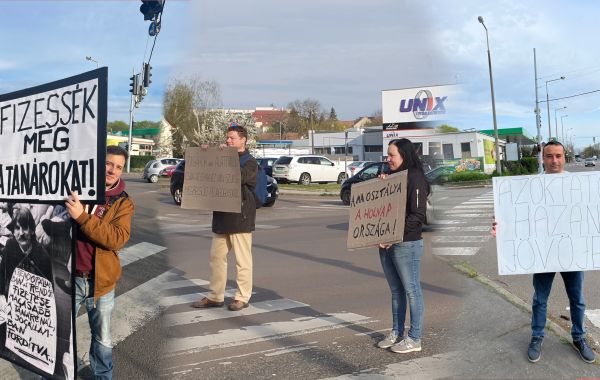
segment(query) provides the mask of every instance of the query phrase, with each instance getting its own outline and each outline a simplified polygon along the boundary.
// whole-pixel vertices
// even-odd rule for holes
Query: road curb
[[[451,182],[446,182],[442,184],[443,187],[452,188],[481,188],[492,187],[492,181],[490,180],[486,180],[484,181],[473,181]]]
[[[485,276],[480,274],[470,266],[463,262],[455,263],[438,256],[442,260],[446,262],[454,268],[471,278],[489,287],[508,301],[519,308],[523,311],[532,314],[532,306],[507,290],[492,280]],[[570,344],[571,340],[571,336],[570,331],[565,330],[561,325],[555,322],[551,318],[547,318],[546,328],[556,334],[562,340]],[[600,343],[597,337],[588,331],[587,330],[586,335],[588,343],[592,349],[598,353],[600,353]],[[600,362],[597,360],[595,364],[598,365]]]

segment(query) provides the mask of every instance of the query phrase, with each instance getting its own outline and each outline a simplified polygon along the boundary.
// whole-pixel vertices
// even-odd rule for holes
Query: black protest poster
[[[74,229],[64,206],[64,199],[73,191],[78,193],[80,199],[88,203],[104,203],[107,100],[107,67],[68,78],[0,96],[0,209],[0,356],[24,368],[50,379],[74,379],[76,375],[75,317],[73,311],[73,278],[71,274],[75,267]]]

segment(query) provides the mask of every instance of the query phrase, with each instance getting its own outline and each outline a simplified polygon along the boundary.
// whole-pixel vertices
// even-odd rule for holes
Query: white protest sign
[[[239,156],[236,150],[232,148],[210,148],[206,149],[196,148],[187,148],[185,154],[185,167],[184,182],[182,194],[182,208],[241,213],[241,176],[239,160]]]
[[[104,161],[106,142],[107,67],[54,82],[0,96],[0,181],[0,199],[12,201],[61,201],[72,191],[78,192],[80,200],[96,201],[104,198]]]
[[[600,265],[600,172],[582,172],[493,178],[494,207],[497,224],[497,246],[498,268],[500,275],[552,272],[598,270]]]
[[[57,335],[57,322],[56,307],[52,283],[49,280],[16,267],[12,276],[8,293],[8,315],[5,347],[27,362],[48,373],[53,375],[56,357]]]
[[[349,224],[347,243],[347,249],[374,247],[381,243],[386,244],[401,242],[403,238],[404,230],[406,202],[407,172],[404,171],[390,175],[384,180],[378,178],[354,184],[351,189]]]

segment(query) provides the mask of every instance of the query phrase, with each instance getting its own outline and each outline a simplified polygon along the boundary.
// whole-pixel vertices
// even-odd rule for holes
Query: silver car
[[[151,183],[157,183],[159,178],[161,171],[169,166],[176,165],[183,159],[171,158],[161,158],[163,159],[152,160],[148,162],[144,168],[142,178],[146,180]]]

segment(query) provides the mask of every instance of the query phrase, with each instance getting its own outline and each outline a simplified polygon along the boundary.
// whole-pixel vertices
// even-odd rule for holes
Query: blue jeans
[[[392,300],[393,332],[397,332],[398,336],[403,336],[406,315],[407,297],[410,307],[410,328],[407,335],[414,340],[420,340],[421,338],[424,305],[420,279],[420,262],[423,252],[423,240],[418,240],[393,244],[389,249],[379,249],[380,257],[383,269],[385,275],[391,291]]]
[[[585,337],[584,321],[585,309],[585,303],[583,295],[583,288],[584,272],[576,271],[578,272],[560,272],[563,279],[569,300],[572,325],[571,334],[574,341],[579,340]],[[534,292],[532,306],[532,320],[531,324],[532,330],[532,336],[539,337],[544,337],[544,328],[546,323],[547,307],[547,302],[552,286],[555,273],[539,273],[533,275],[533,280]]]
[[[81,305],[85,303],[91,332],[91,341],[89,355],[91,369],[95,376],[95,379],[112,379],[113,364],[112,357],[112,347],[110,326],[112,311],[114,307],[114,289],[110,292],[97,299],[95,306],[93,297],[94,289],[94,283],[93,279],[87,279],[79,277],[75,277],[75,314],[77,314]]]

